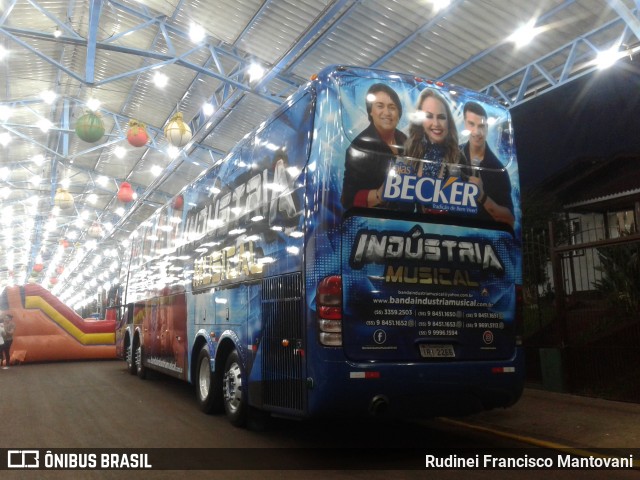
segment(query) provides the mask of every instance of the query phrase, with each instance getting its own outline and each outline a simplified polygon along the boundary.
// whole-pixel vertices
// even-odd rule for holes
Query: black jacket
[[[499,205],[508,208],[513,214],[513,204],[511,192],[511,183],[507,172],[502,164],[488,146],[485,148],[485,155],[479,166],[481,167],[480,176],[485,194]],[[492,218],[482,205],[478,205],[478,218],[491,220]],[[471,164],[469,146],[468,141],[462,148],[464,154]]]
[[[345,169],[341,202],[345,209],[353,207],[356,195],[359,191],[379,188],[385,181],[389,170],[393,164],[395,154],[380,137],[372,123],[355,138],[347,150],[345,158]],[[399,150],[397,155],[403,155],[403,146],[407,138],[404,133],[396,129],[395,134],[395,140]]]

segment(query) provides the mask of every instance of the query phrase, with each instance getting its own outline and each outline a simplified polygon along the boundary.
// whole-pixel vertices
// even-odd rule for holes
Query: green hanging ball
[[[90,143],[94,143],[101,139],[105,131],[104,124],[101,118],[94,113],[86,113],[77,120],[75,128],[75,131],[79,138],[84,141]]]

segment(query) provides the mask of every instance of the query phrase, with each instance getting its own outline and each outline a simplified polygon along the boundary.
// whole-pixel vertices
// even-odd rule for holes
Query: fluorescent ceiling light
[[[535,27],[536,19],[533,19],[525,24],[520,26],[512,35],[507,38],[508,41],[514,42],[517,48],[521,48],[531,42],[536,35],[537,35],[538,31]]]
[[[203,41],[206,35],[206,33],[203,27],[195,23],[191,25],[189,33],[190,38],[193,43],[199,43]]]
[[[114,149],[114,153],[117,158],[122,159],[125,155],[126,154],[126,150],[125,148],[121,146],[118,146]]]
[[[450,5],[450,0],[432,0],[433,8],[435,12],[437,12],[446,8]]]
[[[2,132],[4,133],[0,133],[0,146],[1,144],[4,148],[5,147],[10,143],[12,139],[10,134],[7,132]]]
[[[208,117],[209,116],[211,116],[214,112],[214,107],[211,103],[205,102],[202,107],[203,114]]]
[[[599,52],[596,57],[595,62],[598,69],[605,69],[610,67],[615,64],[617,60],[625,56],[625,52],[620,52],[618,45],[614,45],[614,46],[607,50]]]
[[[180,149],[177,147],[173,145],[169,145],[167,149],[167,153],[169,157],[169,158],[173,159],[177,158],[180,153]]]
[[[156,72],[153,79],[155,85],[159,88],[164,88],[168,83],[168,77],[162,73],[158,72]]]
[[[37,127],[43,132],[46,133],[51,129],[53,125],[51,121],[47,119],[42,118],[36,123]]]
[[[88,108],[93,111],[95,111],[100,107],[101,103],[98,99],[92,98],[90,98],[87,103]]]
[[[40,93],[40,98],[43,100],[48,104],[52,104],[55,100],[57,98],[57,94],[51,90],[47,90]]]
[[[5,105],[0,105],[0,121],[7,121],[9,118],[11,114],[11,108]]]
[[[260,65],[256,63],[252,63],[248,69],[248,73],[250,78],[250,82],[258,81],[259,80],[263,77],[265,72],[264,68]]]

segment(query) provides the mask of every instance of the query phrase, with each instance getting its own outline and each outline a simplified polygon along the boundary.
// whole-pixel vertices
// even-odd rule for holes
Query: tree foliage
[[[532,294],[538,290],[538,286],[542,286],[550,292],[550,279],[547,274],[547,266],[550,259],[550,248],[549,223],[553,222],[555,237],[565,238],[566,229],[559,213],[561,209],[555,197],[539,190],[532,190],[522,194],[522,203],[523,245],[523,279],[525,290]]]
[[[596,289],[605,295],[612,305],[626,314],[636,314],[640,312],[640,244],[628,244],[598,248],[598,254],[601,265],[596,269],[602,273],[602,279],[595,282]]]

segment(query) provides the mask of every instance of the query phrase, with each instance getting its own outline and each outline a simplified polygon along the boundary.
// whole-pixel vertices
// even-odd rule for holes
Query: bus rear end
[[[311,415],[344,413],[403,416],[459,415],[515,404],[523,388],[523,357],[519,336],[520,322],[521,254],[518,173],[509,113],[494,100],[474,92],[418,78],[360,69],[340,68],[318,79],[318,100],[308,190],[323,186],[313,217],[312,237],[306,250],[308,322],[308,408]]]

